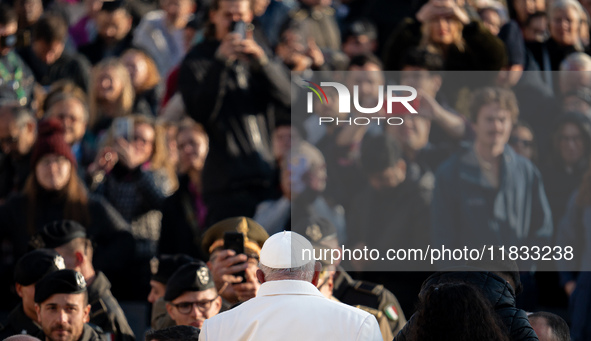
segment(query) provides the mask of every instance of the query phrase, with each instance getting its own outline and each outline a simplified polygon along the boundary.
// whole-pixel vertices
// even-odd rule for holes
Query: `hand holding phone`
[[[237,255],[244,254],[244,235],[239,232],[227,231],[224,235],[224,249],[233,250]],[[245,271],[240,271],[232,275],[242,277],[242,284],[246,281]],[[243,264],[244,263],[238,263],[234,265]]]

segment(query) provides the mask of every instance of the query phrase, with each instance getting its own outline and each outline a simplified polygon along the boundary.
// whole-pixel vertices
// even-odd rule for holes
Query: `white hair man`
[[[329,300],[320,293],[316,286],[321,265],[313,259],[313,247],[307,239],[297,233],[283,231],[272,236],[266,241],[261,250],[257,277],[262,284],[256,296],[233,309],[213,317],[204,322],[199,339],[200,341],[217,340],[337,340],[359,340],[378,341],[382,339],[378,324],[374,316],[359,309]]]

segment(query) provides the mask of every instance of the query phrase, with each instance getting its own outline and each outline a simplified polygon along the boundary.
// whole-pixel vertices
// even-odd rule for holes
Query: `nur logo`
[[[321,82],[320,86],[310,81],[305,81],[311,85],[306,87],[312,91],[307,93],[307,113],[313,113],[313,99],[315,94],[322,103],[328,104],[328,100],[326,94],[322,88],[328,86],[336,88],[338,96],[338,107],[339,113],[351,113],[351,97],[349,89],[343,84],[336,82]],[[392,108],[394,103],[401,103],[410,113],[415,114],[419,113],[415,109],[409,102],[413,101],[417,96],[417,92],[415,88],[409,86],[399,85],[387,85],[386,90],[387,98],[386,111],[389,115],[393,112]],[[380,111],[384,105],[384,85],[378,86],[378,93],[377,95],[378,101],[376,106],[372,108],[365,108],[360,105],[359,100],[359,85],[353,85],[353,104],[357,112],[365,114],[374,114]],[[399,96],[399,93],[411,93],[407,96]]]

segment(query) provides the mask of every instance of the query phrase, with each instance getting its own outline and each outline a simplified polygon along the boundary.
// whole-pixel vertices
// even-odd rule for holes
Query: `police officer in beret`
[[[202,238],[202,249],[210,256],[207,264],[211,271],[216,288],[224,300],[224,307],[229,307],[237,303],[245,301],[255,296],[260,284],[256,277],[258,259],[262,246],[269,236],[265,229],[251,218],[241,216],[225,219],[216,223],[206,230]],[[245,254],[236,255],[234,251],[224,249],[224,236],[226,232],[241,232],[244,236],[244,246]],[[232,275],[241,271],[245,271],[246,278]]]
[[[205,263],[199,261],[181,266],[172,276],[168,282],[164,299],[166,303],[167,312],[177,325],[186,325],[201,328],[205,320],[218,314],[222,307],[222,300],[217,291],[211,274]]]
[[[62,220],[45,225],[38,234],[44,246],[55,250],[64,257],[66,268],[80,272],[84,277],[87,284],[88,300],[91,306],[90,323],[101,328],[107,338],[113,341],[134,341],[135,337],[118,302],[111,292],[111,283],[101,271],[95,271],[92,262],[94,251],[91,241],[87,238],[86,229],[76,221]]]
[[[150,282],[151,290],[147,300],[152,304],[151,326],[154,330],[158,330],[176,325],[176,323],[171,319],[166,310],[166,303],[164,299],[168,281],[173,274],[183,265],[196,261],[194,258],[184,254],[177,254],[175,255],[162,255],[153,258],[150,262],[150,266],[152,274]]]
[[[345,270],[336,263],[331,264],[331,260],[322,258],[321,261],[323,268],[318,281],[318,289],[328,298],[365,310],[376,317],[384,340],[389,341],[399,332],[406,323],[406,319],[398,301],[394,294],[381,285],[353,279]],[[294,231],[299,231],[309,239],[318,254],[324,254],[324,250],[340,249],[336,228],[326,219],[318,217],[308,217],[294,227]]]
[[[22,300],[11,312],[8,316],[6,321],[0,325],[0,340],[16,334],[26,334],[37,337],[41,334],[41,329],[37,322],[37,316],[34,299],[35,291],[35,284],[44,276],[48,274],[65,268],[64,260],[58,253],[53,250],[45,249],[39,249],[30,252],[21,257],[16,264],[14,278],[16,291]]]
[[[88,296],[86,282],[82,274],[76,271],[67,269],[63,269],[49,274],[40,280],[35,286],[35,307],[38,317],[38,321],[41,325],[43,333],[40,339],[47,341],[99,341],[100,339],[98,335],[90,326],[85,323],[89,318],[91,307],[88,303]]]

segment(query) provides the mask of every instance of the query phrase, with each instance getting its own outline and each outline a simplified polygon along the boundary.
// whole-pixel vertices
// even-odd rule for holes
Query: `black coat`
[[[7,199],[12,194],[20,192],[23,188],[30,172],[30,153],[19,159],[15,159],[11,156],[0,153],[0,201]]]
[[[120,57],[124,51],[132,47],[133,36],[131,32],[113,47],[108,47],[99,35],[96,37],[95,41],[79,47],[78,51],[88,59],[93,66],[107,57]]]
[[[6,319],[0,325],[0,339],[4,340],[6,338],[15,335],[24,333],[35,337],[39,337],[42,332],[40,326],[33,321],[25,314],[24,309],[22,303],[19,303],[10,313]]]
[[[62,79],[67,79],[73,82],[84,91],[88,92],[90,77],[90,66],[86,58],[79,54],[71,54],[64,52],[60,58],[51,65],[47,65],[37,57],[30,46],[17,51],[24,61],[31,69],[37,82],[44,87],[49,87],[55,82]]]
[[[86,226],[88,236],[95,245],[95,253],[93,261],[96,268],[107,273],[111,278],[122,275],[135,251],[133,238],[129,231],[129,225],[122,219],[120,215],[103,197],[88,194],[88,209],[91,223]],[[0,240],[4,240],[12,248],[10,254],[1,256],[7,256],[0,266],[0,284],[3,290],[12,284],[14,265],[19,258],[28,251],[31,236],[27,230],[27,219],[30,213],[27,212],[27,198],[23,193],[10,197],[5,204],[0,206]],[[64,199],[48,193],[44,193],[40,191],[35,212],[36,216],[35,228],[37,231],[50,222],[63,219],[64,205]],[[7,288],[4,292],[10,292]]]
[[[506,327],[512,341],[536,341],[538,338],[530,324],[525,311],[516,308],[515,297],[515,292],[508,282],[491,272],[483,271],[469,271],[459,272],[442,272],[434,274],[424,282],[422,290],[424,290],[430,286],[435,284],[452,281],[469,283],[479,288],[484,295],[491,303],[495,311]],[[407,340],[407,335],[412,324],[413,315],[406,325],[395,338],[394,341],[403,341]]]
[[[208,254],[203,251],[201,245],[201,237],[206,227],[199,225],[195,210],[194,199],[188,188],[189,184],[189,179],[187,175],[179,177],[179,189],[171,196],[165,199],[162,211],[162,217],[161,232],[158,247],[158,254],[173,254],[182,253],[206,261],[208,260]]]
[[[111,284],[105,275],[101,272],[97,272],[94,281],[88,287],[88,301],[91,306],[90,319],[90,323],[99,327],[107,334],[113,334],[113,338],[109,338],[109,340],[118,341],[134,341],[135,337],[119,304],[111,292]]]
[[[254,62],[238,61],[228,64],[214,56],[221,42],[209,39],[192,48],[181,65],[179,73],[178,88],[183,98],[187,112],[192,118],[203,125],[209,137],[209,152],[203,171],[203,195],[210,209],[210,219],[213,215],[217,219],[239,215],[253,215],[258,202],[269,198],[263,191],[270,191],[274,178],[274,169],[275,165],[270,146],[270,133],[275,123],[275,106],[290,107],[290,85],[287,71],[281,64],[273,61],[270,56],[267,64],[261,66]]]

